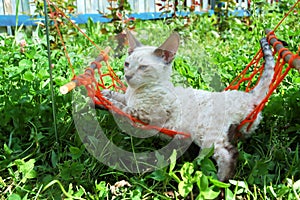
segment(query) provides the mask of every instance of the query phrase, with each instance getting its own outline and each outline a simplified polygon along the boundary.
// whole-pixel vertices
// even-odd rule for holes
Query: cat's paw
[[[101,91],[101,94],[107,99],[111,99],[112,97],[112,91],[107,89],[105,89]]]

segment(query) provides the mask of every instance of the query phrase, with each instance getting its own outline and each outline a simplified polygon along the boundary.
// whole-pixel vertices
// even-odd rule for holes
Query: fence
[[[106,8],[110,6],[109,5],[108,1],[104,0],[76,0],[75,4],[77,7],[77,14],[95,14],[99,11],[106,13],[110,11]],[[155,12],[159,12],[159,8],[155,3],[164,3],[159,0],[128,0],[134,13]],[[0,15],[16,15],[16,8],[17,8],[16,4],[18,0],[0,0]],[[18,13],[18,14],[33,15],[36,8],[33,2],[35,0],[19,0]],[[216,3],[216,0],[197,0],[201,6],[196,6],[196,11],[205,11],[213,8]],[[237,9],[248,9],[248,5],[247,0],[237,0]],[[187,7],[188,6],[192,5],[192,0],[186,0]]]
[[[16,15],[18,15],[18,25],[33,25],[36,23],[30,19],[30,16],[35,14],[36,6],[33,2],[35,0],[0,0],[0,27],[3,31],[6,26],[8,32],[10,32],[10,26],[16,26]],[[77,7],[76,11],[77,16],[74,20],[78,23],[85,23],[90,16],[95,21],[100,21],[104,22],[108,20],[100,16],[98,11],[105,13],[111,12],[107,9],[109,6],[109,2],[105,0],[76,0],[75,5]],[[131,6],[132,12],[135,18],[148,19],[155,19],[160,17],[161,12],[157,3],[165,3],[159,0],[128,0]],[[200,5],[195,7],[195,11],[202,12],[207,12],[215,7],[217,0],[196,0]],[[241,12],[236,13],[239,15],[244,15],[244,11],[248,9],[248,0],[236,0],[236,9]],[[186,5],[191,6],[193,1],[191,0],[186,0]],[[19,5],[16,3],[19,2]]]

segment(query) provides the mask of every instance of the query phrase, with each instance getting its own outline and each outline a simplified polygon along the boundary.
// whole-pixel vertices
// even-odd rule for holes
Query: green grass
[[[203,150],[197,158],[197,148],[191,149],[181,158],[169,166],[153,172],[133,174],[119,171],[108,167],[97,160],[86,150],[76,130],[72,115],[72,94],[63,95],[59,94],[59,87],[71,79],[72,74],[55,30],[51,30],[51,59],[53,63],[54,87],[58,137],[56,138],[53,124],[50,87],[47,60],[45,30],[41,27],[34,31],[36,37],[32,37],[30,32],[23,35],[27,43],[24,53],[20,52],[19,41],[15,38],[0,34],[0,116],[0,199],[168,199],[172,197],[179,199],[204,199],[218,197],[221,187],[227,199],[300,199],[300,167],[299,152],[300,130],[300,81],[298,71],[291,71],[272,97],[263,112],[264,119],[260,127],[251,138],[239,141],[237,145],[240,153],[236,175],[229,183],[221,183],[216,180],[216,167],[211,157],[212,149]],[[265,12],[263,16],[253,13],[251,25],[247,25],[237,18],[229,18],[222,30],[215,23],[216,17],[200,16],[192,16],[190,26],[184,26],[182,18],[164,21],[137,21],[135,25],[141,41],[151,45],[158,45],[174,30],[180,32],[183,42],[174,64],[174,83],[214,91],[221,91],[239,73],[252,58],[259,48],[259,39],[264,36],[264,29],[274,27],[283,15],[282,10],[270,8],[274,12]],[[71,28],[62,27],[68,51],[77,75],[80,74],[99,52],[81,35]],[[97,115],[107,136],[121,147],[138,151],[149,150],[154,142],[156,146],[164,145],[163,141],[131,138],[119,130],[108,111],[97,111]],[[278,29],[277,36],[289,44],[288,49],[296,52],[300,43],[300,27],[298,21],[298,14],[290,15]],[[88,35],[101,47],[117,46],[113,39],[114,26],[110,24],[95,24],[90,21],[85,28]],[[121,78],[124,56],[119,58],[111,58],[111,64]],[[118,181],[124,187],[113,187]],[[105,34],[100,32],[105,29],[109,31]]]

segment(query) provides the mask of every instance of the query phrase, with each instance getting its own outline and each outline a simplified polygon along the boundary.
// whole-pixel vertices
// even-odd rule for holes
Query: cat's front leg
[[[101,92],[105,98],[111,102],[113,106],[115,106],[120,109],[127,114],[128,114],[133,117],[140,120],[145,123],[150,123],[150,115],[145,109],[141,108],[130,107],[126,105],[125,95],[114,91],[108,90],[102,90]]]
[[[109,90],[106,89],[101,91],[102,95],[109,101],[111,102],[113,106],[115,106],[120,109],[123,110],[127,107],[126,105],[125,96],[124,94]]]
[[[105,89],[101,91],[102,95],[107,99],[112,99],[121,103],[126,104],[125,97],[125,95],[124,94],[113,91],[111,90]]]

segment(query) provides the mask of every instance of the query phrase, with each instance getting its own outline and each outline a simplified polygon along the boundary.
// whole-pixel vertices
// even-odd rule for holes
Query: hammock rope
[[[277,59],[275,63],[273,79],[269,87],[269,90],[265,97],[254,109],[240,124],[237,129],[240,130],[244,125],[248,124],[247,129],[248,130],[250,129],[258,115],[263,109],[265,105],[274,91],[279,85],[283,80],[291,69],[294,68],[300,72],[300,56],[291,52],[283,46],[282,42],[278,41],[277,37],[275,35],[274,31],[266,30],[267,38],[268,42],[273,48],[273,55],[277,54]],[[263,56],[261,49],[259,51],[250,62],[237,78],[232,81],[229,86],[224,89],[227,90],[238,90],[242,83],[246,83],[246,87],[245,91],[248,92],[252,91],[259,82],[264,68],[264,63],[258,68],[260,61]],[[258,74],[256,73],[260,73],[255,85],[251,88],[253,77]],[[253,71],[248,78],[247,76],[249,69],[254,66]],[[286,64],[288,65],[284,70],[284,67]]]
[[[71,64],[70,65],[72,69],[73,75],[72,81],[61,87],[60,90],[63,95],[67,93],[76,87],[82,85],[87,89],[88,95],[94,102],[97,107],[105,108],[131,120],[133,126],[148,130],[156,130],[160,132],[173,137],[177,135],[181,135],[185,138],[190,137],[191,134],[150,125],[145,123],[140,120],[135,118],[124,112],[116,107],[101,94],[101,90],[106,89],[111,89],[116,91],[125,93],[126,87],[115,73],[109,64],[108,59],[109,61],[108,53],[110,49],[108,48],[102,51],[95,61],[91,63],[90,67],[86,69],[84,74],[76,76]],[[288,49],[283,47],[282,43],[275,36],[274,32],[292,11],[300,1],[298,0],[285,15],[275,27],[272,31],[267,30],[266,32],[268,41],[273,47],[273,51],[274,55],[277,54],[277,58],[275,66],[273,79],[266,96],[244,120],[240,124],[237,128],[239,131],[243,126],[247,125],[247,130],[249,130],[260,112],[261,112],[271,95],[291,69],[292,68],[296,68],[300,73],[300,58],[298,54],[291,53]],[[251,92],[258,84],[264,69],[264,63],[260,63],[264,55],[261,48],[245,68],[224,90],[238,90],[242,84],[246,84],[245,92]],[[71,19],[54,4],[49,0],[47,1],[50,8],[50,4],[78,30],[98,49],[100,49]],[[60,33],[58,25],[56,26],[57,30]],[[100,63],[105,62],[105,67]],[[247,76],[251,68],[251,74]],[[63,41],[61,34],[59,38]],[[287,63],[289,67],[284,68]],[[56,18],[53,18],[56,25]],[[254,79],[258,79],[254,83],[253,82]]]

